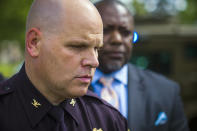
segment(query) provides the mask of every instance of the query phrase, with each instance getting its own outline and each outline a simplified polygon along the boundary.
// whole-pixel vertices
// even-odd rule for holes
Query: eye
[[[123,36],[127,36],[125,37],[132,35],[132,31],[131,31],[124,27],[119,27],[119,30]]]
[[[128,30],[121,30],[121,34],[124,36],[127,36],[132,35],[132,32]]]
[[[104,34],[110,33],[113,29],[113,27],[112,26],[108,26],[106,27],[105,27],[103,31],[104,31]]]
[[[88,46],[84,45],[70,45],[69,47],[73,49],[81,50],[86,48]]]
[[[97,52],[102,48],[100,47],[96,47],[93,49]]]
[[[130,31],[124,31],[123,34],[124,36],[128,36],[132,34],[131,33]]]

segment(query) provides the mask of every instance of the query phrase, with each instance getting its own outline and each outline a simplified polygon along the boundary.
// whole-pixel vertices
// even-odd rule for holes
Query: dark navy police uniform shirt
[[[46,98],[42,95],[40,93],[33,85],[28,78],[25,71],[25,67],[23,66],[19,73],[4,82],[0,86],[0,131],[56,131],[56,122],[51,118],[49,114],[49,110],[54,106],[48,102]],[[73,99],[66,99],[63,103],[65,118],[65,124],[68,131],[127,131],[127,123],[125,118],[114,108],[99,98],[93,93],[89,90],[85,96]]]

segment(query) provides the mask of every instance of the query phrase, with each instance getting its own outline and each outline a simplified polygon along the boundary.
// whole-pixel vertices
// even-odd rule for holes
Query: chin
[[[72,98],[80,97],[84,96],[87,92],[82,92],[74,94],[73,94]]]
[[[80,89],[79,89],[73,93],[74,98],[75,97],[79,97],[83,96],[87,93],[88,87],[80,87]]]
[[[122,68],[123,66],[123,64],[121,63],[115,63],[115,62],[111,64],[107,64],[105,68],[108,69],[109,72],[113,72],[118,70]]]

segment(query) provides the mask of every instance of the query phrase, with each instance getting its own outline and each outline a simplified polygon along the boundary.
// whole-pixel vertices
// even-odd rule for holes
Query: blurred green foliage
[[[18,66],[19,68],[20,63],[16,63],[14,64],[0,64],[0,71],[3,75],[3,76],[7,78],[14,74],[18,71]]]
[[[1,8],[0,15],[0,45],[2,40],[18,40],[22,49],[24,49],[25,28],[26,17],[29,9],[33,0],[19,0],[21,1],[13,0],[1,0],[0,3],[0,10]],[[187,0],[187,5],[188,5],[186,10],[179,13],[178,15],[181,21],[180,23],[193,23],[197,22],[197,7],[196,9],[197,1],[195,0]],[[134,0],[133,4],[131,8],[135,7],[137,14],[138,14],[143,16],[147,14],[147,13],[144,8],[143,4],[138,3],[136,0]],[[91,0],[93,1],[95,0]]]
[[[185,23],[190,24],[196,23],[197,25],[197,0],[187,0],[188,3],[187,8],[185,11],[180,12],[179,16],[180,20],[181,23]]]
[[[32,0],[19,0],[21,1],[13,0],[1,0],[0,3],[0,10],[1,8],[0,15],[0,44],[2,44],[4,40],[11,40],[9,41],[17,40],[22,50],[20,51],[24,51],[25,42],[25,28],[26,18],[32,2],[34,1]],[[197,4],[197,0],[187,0],[187,9],[179,13],[177,18],[180,20],[180,23],[188,24],[192,24],[197,23],[197,10],[196,6]],[[19,63],[13,64],[1,64],[1,61],[0,63],[0,72],[2,72],[7,78],[11,75],[16,72],[16,68],[18,64]],[[138,0],[133,0],[133,5],[130,6],[130,8],[135,8],[136,12],[136,14],[143,17],[148,15],[148,14],[144,8],[144,5],[138,2],[136,1]],[[90,0],[93,1],[97,1],[95,0]]]
[[[0,10],[1,8],[0,15],[0,41],[5,40],[18,40],[21,48],[24,48],[25,27],[25,23],[27,14],[31,4],[33,0],[19,0],[21,1],[13,0],[4,0],[0,1]]]
[[[135,7],[135,10],[137,11],[135,11],[137,15],[142,16],[148,15],[147,14],[147,12],[144,7],[144,4],[142,3],[137,2],[137,0],[134,0],[133,3],[133,7]]]
[[[17,40],[22,50],[24,50],[24,46],[25,46],[24,42],[25,38],[25,28],[26,18],[29,9],[33,0],[19,0],[21,1],[13,0],[1,0],[0,3],[0,10],[1,8],[0,15],[0,44],[1,44],[5,44],[5,40],[13,41]],[[20,62],[14,63],[2,63],[0,60],[0,72],[7,78],[14,74],[17,71],[20,64]],[[5,47],[3,46],[2,46],[0,45],[0,47]]]

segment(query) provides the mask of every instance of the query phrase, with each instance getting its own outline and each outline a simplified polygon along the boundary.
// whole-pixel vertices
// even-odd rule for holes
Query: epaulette
[[[89,90],[88,90],[85,96],[88,97],[90,97],[101,102],[103,104],[119,112],[118,110],[106,101],[102,99],[96,94],[93,92]]]
[[[0,84],[0,96],[3,95],[8,94],[14,91],[13,85],[12,87],[10,84],[11,81],[13,81],[9,79],[7,80],[6,80],[1,83]]]

